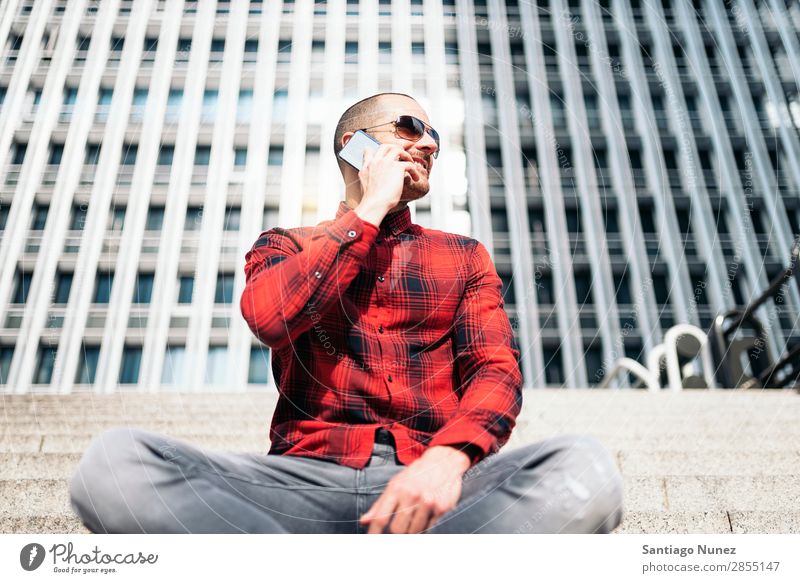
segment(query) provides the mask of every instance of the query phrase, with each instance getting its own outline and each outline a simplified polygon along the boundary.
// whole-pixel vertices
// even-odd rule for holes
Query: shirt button
[[[389,376],[387,377],[389,382],[393,381],[392,380],[392,376],[391,375],[387,375]]]
[[[384,282],[384,276],[378,276],[378,278],[377,278],[379,282]]]
[[[321,278],[321,273],[318,271],[317,270],[314,274],[315,277],[317,278]]]
[[[356,236],[356,234],[357,234],[355,230],[351,230],[347,232],[348,236],[352,238]]]
[[[379,330],[380,333],[383,333],[384,331],[384,329],[382,325],[380,325],[378,330]]]

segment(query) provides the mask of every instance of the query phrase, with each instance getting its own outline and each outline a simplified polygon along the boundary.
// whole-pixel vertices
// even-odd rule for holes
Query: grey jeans
[[[134,428],[120,427],[104,431],[90,443],[69,483],[72,508],[90,531],[100,533],[365,533],[368,528],[357,521],[376,501],[391,478],[406,467],[397,461],[393,437],[380,429],[368,465],[358,470],[329,461],[296,456],[210,451],[161,434]],[[607,533],[622,521],[622,480],[610,455],[595,439],[582,436],[562,436],[490,455],[468,470],[462,478],[462,492],[458,504],[425,533]]]

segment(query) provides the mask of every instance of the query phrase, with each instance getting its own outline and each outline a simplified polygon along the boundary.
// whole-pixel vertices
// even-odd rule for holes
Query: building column
[[[524,2],[519,4],[522,29],[531,32],[523,37],[526,61],[529,65],[527,73],[530,93],[532,97],[536,140],[547,230],[547,234],[554,285],[555,301],[560,341],[560,348],[565,376],[563,385],[569,387],[588,387],[587,373],[583,361],[583,344],[577,305],[573,268],[568,239],[562,235],[568,232],[558,162],[558,152],[562,149],[554,134],[549,99],[549,90],[541,41],[538,8]]]

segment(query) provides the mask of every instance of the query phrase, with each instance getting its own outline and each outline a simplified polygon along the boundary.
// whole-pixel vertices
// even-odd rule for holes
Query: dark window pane
[[[98,163],[100,152],[100,144],[87,143],[86,147],[86,151],[84,163],[88,165],[95,165]]]
[[[546,384],[558,385],[563,382],[563,372],[561,360],[560,349],[558,348],[545,348],[543,351],[543,355],[545,363],[545,368]]]
[[[201,227],[203,211],[203,207],[188,207],[186,216],[184,229],[187,231],[199,230]]]
[[[68,303],[69,295],[73,279],[73,273],[57,273],[56,289],[54,303],[59,304],[64,304]]]
[[[109,304],[111,288],[113,281],[114,272],[98,272],[95,284],[95,289],[93,303]]]
[[[42,230],[45,228],[46,220],[48,215],[49,207],[45,205],[39,204],[35,204],[33,210],[33,215],[31,223],[31,230]]]
[[[161,145],[159,152],[158,161],[158,165],[166,166],[170,166],[172,164],[174,155],[174,146],[170,145]]]
[[[36,368],[34,373],[33,384],[46,384],[50,383],[57,351],[57,347],[40,346],[38,351]]]
[[[123,144],[122,150],[121,163],[123,165],[134,165],[136,161],[138,146],[137,144]]]
[[[232,303],[233,291],[233,285],[234,275],[230,273],[226,273],[222,274],[219,274],[216,282],[215,299],[215,303],[222,304],[228,304]]]
[[[81,354],[77,369],[75,383],[80,384],[93,384],[95,380],[100,350],[100,346],[89,346],[83,345]]]
[[[83,230],[85,226],[88,209],[88,205],[82,204],[84,205],[74,205],[72,211],[72,216],[70,226],[70,230]]]
[[[210,153],[211,147],[204,145],[199,145],[196,147],[196,151],[194,164],[201,166],[208,166],[210,161]]]
[[[554,296],[552,275],[549,273],[537,273],[537,291],[538,299],[540,304],[554,304]]]
[[[225,217],[224,230],[229,231],[238,231],[240,227],[241,210],[240,207],[227,207]]]
[[[137,347],[125,346],[123,351],[119,375],[119,384],[134,384],[138,382],[140,364],[142,353],[142,347]]]
[[[14,346],[0,346],[0,384],[6,384],[7,382],[14,351]]]
[[[590,384],[597,384],[601,382],[605,374],[605,370],[602,364],[602,352],[600,346],[593,346],[585,348],[584,359],[586,367],[588,380]]]
[[[25,156],[27,147],[27,143],[15,143],[13,147],[13,153],[12,164],[21,165],[24,161]]]
[[[32,272],[22,272],[18,271],[16,278],[16,286],[13,298],[13,303],[20,304],[26,303],[31,284],[32,276],[33,276]]]
[[[191,303],[193,291],[193,283],[194,279],[193,276],[181,276],[179,279],[179,286],[178,303],[187,304]]]
[[[57,144],[53,143],[55,144],[51,144],[50,153],[48,163],[52,165],[59,165],[63,156],[64,144]]]
[[[592,304],[591,288],[592,288],[591,274],[587,272],[580,272],[576,270],[574,273],[576,292],[576,298],[579,305],[588,304]]]
[[[281,166],[283,162],[283,146],[272,146],[269,151],[268,158],[268,164],[271,166]]]
[[[146,230],[151,231],[159,231],[162,227],[165,208],[160,206],[155,207],[149,207],[146,225]]]
[[[266,384],[268,381],[268,369],[270,361],[270,348],[262,346],[253,346],[251,349],[248,376],[248,383],[253,384]]]
[[[150,303],[152,292],[154,277],[154,273],[139,273],[137,276],[134,290],[133,303]]]
[[[618,304],[631,304],[632,300],[628,283],[628,277],[627,272],[623,273],[614,273],[613,275],[615,287],[615,297]]]

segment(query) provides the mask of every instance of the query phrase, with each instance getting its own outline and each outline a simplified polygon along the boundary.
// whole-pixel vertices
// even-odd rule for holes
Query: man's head
[[[427,130],[417,142],[397,136],[392,122],[400,115],[411,115],[430,125],[429,119],[425,111],[413,97],[402,93],[380,93],[361,100],[347,109],[340,118],[334,137],[334,152],[346,184],[358,186],[359,182],[357,170],[345,162],[338,158],[338,154],[356,131],[365,128],[373,128],[365,131],[380,143],[392,143],[400,145],[413,157],[421,159],[428,172],[420,172],[420,180],[412,181],[409,174],[400,200],[407,202],[421,198],[429,191],[429,177],[434,161],[433,154],[438,149],[435,142]]]

